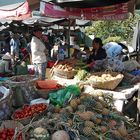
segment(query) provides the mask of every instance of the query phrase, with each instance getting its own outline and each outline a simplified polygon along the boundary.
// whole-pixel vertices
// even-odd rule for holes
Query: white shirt
[[[42,63],[47,62],[47,57],[45,53],[46,48],[44,44],[41,40],[34,36],[33,35],[31,42],[31,49],[32,61],[33,65],[35,63]]]

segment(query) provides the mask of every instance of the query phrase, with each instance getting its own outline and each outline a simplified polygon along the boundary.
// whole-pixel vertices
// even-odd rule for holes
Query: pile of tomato
[[[14,136],[15,132],[15,129],[11,128],[5,128],[1,130],[0,131],[0,140],[12,140]],[[16,140],[22,140],[22,133],[18,134],[17,133]]]
[[[30,105],[24,105],[21,109],[14,112],[13,116],[14,120],[15,118],[16,120],[25,118],[35,116],[33,115],[38,114],[43,112],[47,109],[47,105],[42,103],[38,104]]]

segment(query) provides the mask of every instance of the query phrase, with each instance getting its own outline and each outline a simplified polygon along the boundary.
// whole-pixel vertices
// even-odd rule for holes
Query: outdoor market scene
[[[13,0],[1,0],[0,3],[0,140],[140,140],[140,0],[114,0],[110,1],[102,0]]]

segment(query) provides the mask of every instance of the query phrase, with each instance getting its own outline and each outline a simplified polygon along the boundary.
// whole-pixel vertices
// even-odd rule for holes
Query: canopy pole
[[[68,22],[69,20],[68,25],[68,35],[67,33],[68,41],[68,59],[70,56],[70,29],[71,21],[69,17]]]

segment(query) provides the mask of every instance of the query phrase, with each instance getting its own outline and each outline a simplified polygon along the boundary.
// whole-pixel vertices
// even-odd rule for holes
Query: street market
[[[130,22],[127,26],[131,26],[132,34],[123,38],[120,34],[125,33],[121,28],[122,22],[128,20],[131,15],[133,19],[140,9],[140,3],[136,0],[120,0],[116,1],[94,0],[35,0],[21,0],[5,1],[0,2],[0,140],[139,140],[140,138],[140,55],[139,23],[140,15],[133,27]],[[108,29],[109,34],[108,39],[105,35],[104,28],[106,24],[102,24],[107,21],[110,21]],[[101,21],[101,36],[92,29],[99,26],[99,21]],[[113,21],[118,27],[114,38],[115,26],[110,26]],[[120,21],[120,27],[118,26],[117,21]],[[97,26],[94,25],[98,22]]]

